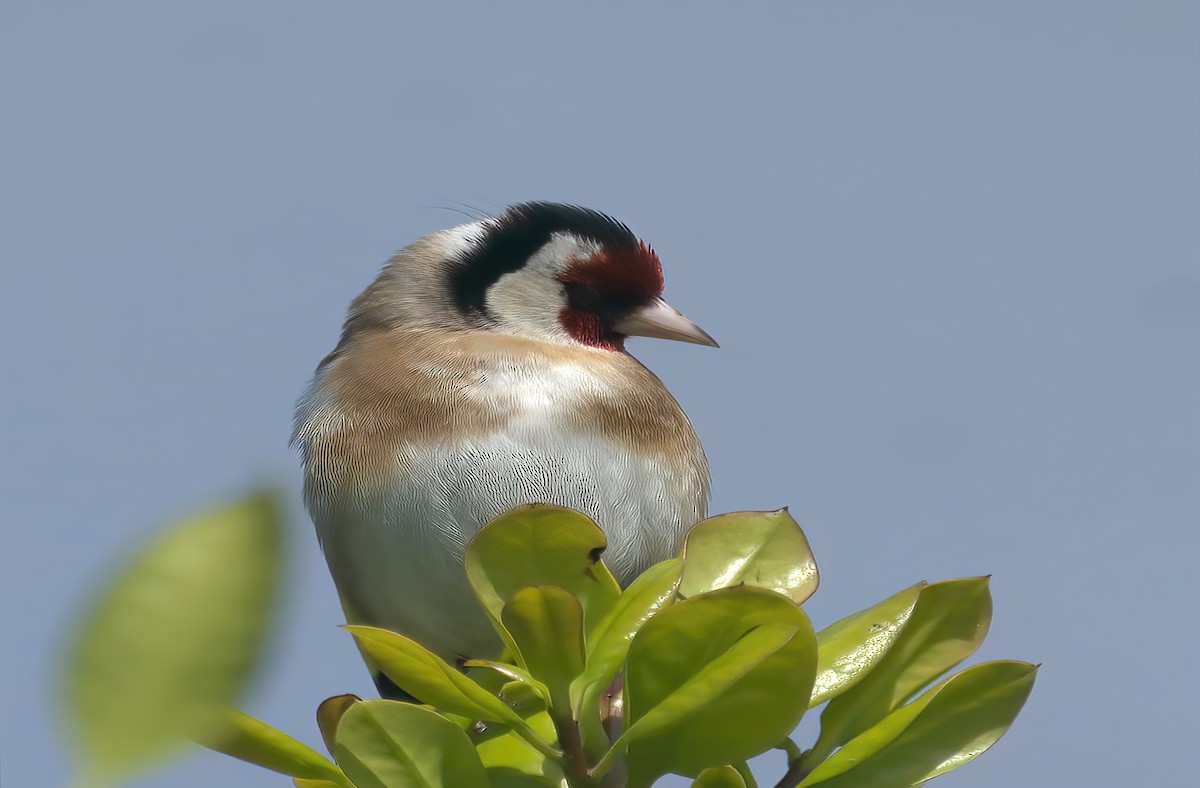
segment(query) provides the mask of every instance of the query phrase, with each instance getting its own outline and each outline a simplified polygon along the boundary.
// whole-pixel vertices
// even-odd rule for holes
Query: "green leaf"
[[[549,758],[535,749],[525,740],[506,728],[491,726],[474,737],[475,747],[493,783],[512,783],[517,774],[528,777],[547,780],[553,785],[560,785],[563,779],[563,771],[557,760]],[[557,741],[553,722],[545,709],[525,711],[522,715],[531,729],[544,739],[551,742]]]
[[[673,602],[682,572],[682,562],[678,559],[671,559],[652,566],[636,578],[622,594],[608,614],[601,620],[588,639],[585,670],[573,685],[572,693],[577,715],[584,692],[591,687],[598,686],[603,691],[623,665],[634,635],[657,611]]]
[[[864,677],[886,654],[903,629],[921,592],[928,584],[922,581],[864,610],[842,619],[817,633],[818,651],[818,667],[810,709],[847,690]]]
[[[566,508],[544,504],[532,504],[513,509],[486,524],[468,545],[465,558],[467,575],[476,594],[506,644],[512,646],[500,619],[504,605],[520,588],[544,585],[559,586],[574,594],[581,604],[586,632],[590,632],[614,604],[621,590],[599,557],[608,545],[603,532],[587,515]]]
[[[692,788],[746,788],[746,784],[739,772],[732,766],[727,765],[723,766],[706,768],[692,783]]]
[[[230,710],[230,730],[218,739],[204,744],[212,749],[272,771],[291,776],[312,780],[322,780],[341,786],[352,786],[337,765],[303,743],[259,720],[236,710]]]
[[[453,723],[430,709],[412,704],[385,700],[357,702],[347,710],[338,727],[335,744],[335,752],[338,762],[357,788],[490,788],[486,772],[467,735]]]
[[[516,666],[501,662],[490,660],[469,660],[463,663],[463,667],[476,667],[487,668],[507,678],[525,685],[547,705],[550,700],[550,692],[548,687],[542,682],[535,678],[528,671]]]
[[[583,671],[584,659],[583,621],[580,603],[569,591],[557,586],[526,587],[516,592],[502,610],[502,622],[512,637],[521,662],[549,689],[552,714],[570,719],[569,693],[571,682]]]
[[[345,625],[346,629],[354,636],[359,646],[397,686],[421,701],[450,713],[484,721],[506,724],[551,755],[549,745],[539,740],[522,718],[507,705],[436,655],[404,636],[382,629],[358,625]]]
[[[585,670],[571,685],[571,703],[574,716],[579,720],[586,750],[596,758],[609,746],[609,740],[603,729],[599,713],[600,700],[624,664],[634,634],[659,610],[673,603],[682,570],[682,560],[670,559],[650,567],[634,580],[621,595],[611,610],[599,623],[588,639]]]
[[[296,788],[343,788],[343,784],[324,780],[300,778],[293,778],[293,783]]]
[[[281,527],[274,497],[264,493],[186,519],[155,536],[132,556],[97,594],[70,647],[62,680],[67,723],[87,782],[104,783],[160,757],[187,738],[217,739],[230,723],[228,710],[245,684],[262,648],[279,575]]]
[[[328,750],[332,755],[337,727],[342,717],[349,708],[363,699],[350,693],[326,698],[317,708],[316,719],[323,740]]]
[[[554,779],[529,775],[515,770],[499,767],[486,770],[491,788],[559,788],[565,784],[563,778]]]
[[[921,589],[916,603],[899,635],[882,658],[856,685],[830,701],[822,714],[820,735],[809,756],[809,768],[824,759],[834,749],[877,723],[916,692],[974,652],[986,636],[991,619],[992,605],[986,576],[938,582]]]
[[[816,640],[806,615],[785,596],[750,586],[740,586],[697,596],[661,611],[647,622],[633,639],[625,674],[625,705],[628,728],[595,770],[601,775],[627,747],[630,786],[643,786],[669,771],[694,777],[706,768],[742,761],[775,745],[795,728],[807,707],[816,668]]]
[[[1031,692],[1038,667],[1025,662],[995,661],[972,666],[936,685],[911,703],[894,711],[878,724],[853,739],[813,771],[800,785],[819,785],[823,788],[896,788],[900,786],[915,786],[964,764],[988,749],[1007,731]]]
[[[818,570],[806,537],[800,527],[785,508],[771,512],[736,512],[714,516],[698,523],[688,532],[682,554],[684,567],[679,593],[687,598],[716,589],[744,584],[772,590],[789,597],[797,604],[801,604],[815,592],[819,581]]]
[[[549,689],[536,680],[528,681],[515,680],[505,683],[497,694],[502,700],[519,713],[523,713],[525,709],[546,710],[549,706]]]

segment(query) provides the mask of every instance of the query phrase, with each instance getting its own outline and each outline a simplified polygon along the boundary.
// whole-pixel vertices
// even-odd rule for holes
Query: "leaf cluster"
[[[504,653],[454,666],[404,635],[366,626],[346,626],[368,658],[416,703],[338,696],[322,702],[316,718],[332,759],[229,706],[238,681],[210,682],[203,708],[179,711],[192,698],[157,687],[158,701],[138,693],[137,724],[121,728],[108,705],[119,700],[97,680],[128,690],[137,675],[119,676],[118,663],[150,659],[164,675],[188,661],[178,648],[137,654],[122,642],[138,587],[162,545],[134,558],[84,628],[76,648],[68,703],[88,775],[108,778],[185,735],[233,756],[291,776],[298,786],[498,788],[648,786],[666,774],[681,774],[708,788],[758,785],[746,761],[776,747],[788,753],[788,769],[778,786],[913,786],[976,758],[1004,734],[1031,691],[1037,666],[1015,661],[986,662],[946,675],[980,646],[990,625],[992,604],[986,577],[919,583],[815,633],[801,606],[817,588],[819,574],[805,535],[787,511],[730,513],[694,525],[679,556],[651,567],[622,591],[600,558],[607,544],[600,528],[583,514],[562,507],[531,505],[510,511],[485,526],[467,548],[468,581],[504,645]],[[246,635],[238,646],[212,623],[211,631],[189,633],[189,644],[219,635],[226,663],[249,664],[256,644]],[[806,711],[822,705],[820,734],[804,749],[789,738]],[[252,599],[267,598],[258,585],[245,580],[239,587]],[[274,511],[258,508],[260,524],[272,521]],[[165,541],[200,539],[172,532]],[[203,680],[188,663],[185,674]]]

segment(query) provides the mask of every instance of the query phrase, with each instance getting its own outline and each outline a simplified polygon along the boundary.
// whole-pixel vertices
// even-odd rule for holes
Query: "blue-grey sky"
[[[713,461],[715,511],[790,505],[816,550],[824,581],[808,608],[818,627],[919,580],[992,573],[996,620],[980,656],[1044,662],[1032,700],[1004,741],[942,785],[1180,785],[1195,743],[1195,559],[1200,550],[1200,15],[1196,2],[646,4],[319,2],[315,0],[97,3],[13,0],[0,11],[2,424],[3,762],[4,786],[58,785],[70,774],[53,704],[59,648],[77,607],[115,562],[166,518],[268,479],[282,482],[292,501],[290,600],[269,667],[245,707],[314,744],[313,706],[328,694],[372,691],[340,620],[334,591],[299,503],[297,462],[286,447],[293,403],[317,361],[333,346],[346,306],[394,249],[429,231],[461,222],[458,203],[489,211],[528,198],[576,202],[617,215],[656,247],[666,267],[668,297],[723,343],[719,351],[652,340],[631,342],[632,351],[662,377],[692,417]],[[202,752],[143,779],[144,786],[283,785],[273,774]]]

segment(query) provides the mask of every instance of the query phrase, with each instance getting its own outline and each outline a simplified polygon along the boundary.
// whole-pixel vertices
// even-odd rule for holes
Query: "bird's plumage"
[[[565,206],[533,204],[419,240],[396,255],[373,284],[356,299],[337,348],[322,363],[298,408],[294,440],[304,459],[305,499],[349,619],[407,633],[447,658],[488,656],[499,642],[469,590],[462,563],[466,543],[485,522],[513,506],[536,501],[564,505],[589,513],[610,538],[605,560],[621,582],[676,551],[683,532],[705,514],[709,481],[703,450],[685,414],[657,377],[624,351],[619,327],[644,314],[698,342],[708,337],[659,301],[662,283],[657,257],[624,226],[601,214]]]

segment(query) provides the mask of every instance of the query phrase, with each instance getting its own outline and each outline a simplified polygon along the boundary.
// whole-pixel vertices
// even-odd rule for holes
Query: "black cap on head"
[[[545,202],[527,202],[510,207],[501,215],[486,221],[488,231],[462,259],[451,280],[453,298],[458,309],[468,315],[487,316],[486,302],[487,290],[504,275],[519,269],[558,232],[568,232],[614,251],[639,249],[639,240],[626,225],[605,214],[577,206]]]

